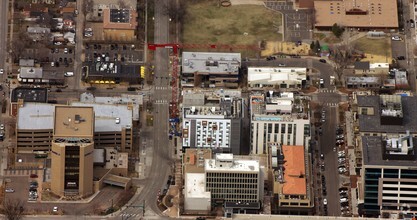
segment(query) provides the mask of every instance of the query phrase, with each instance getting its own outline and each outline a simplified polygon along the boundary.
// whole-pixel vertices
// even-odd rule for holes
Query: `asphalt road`
[[[152,163],[147,181],[142,190],[133,203],[123,211],[119,213],[119,217],[133,215],[142,213],[142,210],[137,208],[145,203],[146,213],[151,213],[151,215],[161,215],[161,211],[158,207],[157,200],[158,191],[162,189],[167,179],[173,163],[170,152],[171,152],[168,135],[169,104],[171,96],[171,91],[168,77],[169,71],[168,67],[169,61],[168,50],[164,48],[156,48],[154,60],[155,68],[154,72],[155,76],[154,85],[150,97],[153,102],[153,113],[154,117],[153,140],[153,150]],[[169,25],[168,16],[164,13],[168,0],[155,1],[155,13],[154,17],[155,27],[155,43],[160,44],[169,42]],[[148,218],[147,214],[145,214],[145,218]],[[149,148],[150,143],[147,144]],[[138,216],[133,217],[137,218]]]
[[[8,8],[9,10],[8,4],[9,0],[0,0],[0,69],[5,69],[6,60],[7,54],[7,42],[8,22]],[[5,79],[7,74],[4,74],[3,79]]]
[[[326,179],[327,196],[323,197],[328,199],[328,216],[340,216],[340,207],[338,190],[339,182],[337,154],[333,149],[335,147],[336,133],[335,134],[337,123],[338,125],[337,116],[338,118],[337,109],[339,108],[331,107],[322,107],[326,112],[326,122],[322,124],[323,134],[319,139],[320,153],[324,155],[324,160],[325,168],[324,175]]]
[[[80,87],[82,75],[82,61],[81,57],[83,53],[83,44],[84,28],[85,16],[83,6],[84,5],[83,0],[80,0],[76,1],[76,8],[77,8],[79,12],[76,18],[76,40],[75,38],[76,43],[74,55],[74,77],[68,77],[67,80],[67,84],[72,85],[74,90],[75,89],[79,89]]]

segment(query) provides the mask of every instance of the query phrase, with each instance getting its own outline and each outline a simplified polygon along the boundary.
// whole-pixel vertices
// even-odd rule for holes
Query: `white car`
[[[4,72],[4,70],[2,69],[0,69],[0,74],[3,74]]]
[[[401,41],[402,40],[401,37],[397,36],[393,36],[392,39],[394,41]]]
[[[5,192],[10,193],[16,192],[15,191],[15,190],[11,188],[7,188],[6,187]]]
[[[117,123],[115,124],[120,124],[120,119],[121,118],[117,117],[115,122]]]
[[[53,212],[58,212],[58,207],[54,206],[56,207],[53,207]]]
[[[348,199],[346,198],[341,198],[340,201],[340,203],[348,202]]]
[[[55,62],[51,62],[51,67],[54,67],[55,66]]]
[[[64,73],[65,78],[66,77],[70,77],[74,76],[74,73],[72,72],[68,72]]]
[[[325,199],[327,198],[323,199],[323,204],[326,205],[327,205],[327,199]]]
[[[64,48],[64,53],[67,54],[68,52],[68,48]]]
[[[0,130],[4,130],[5,126],[4,128],[4,124],[0,124]]]

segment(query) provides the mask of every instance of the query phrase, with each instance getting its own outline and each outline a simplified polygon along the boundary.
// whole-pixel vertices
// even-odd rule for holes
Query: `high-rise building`
[[[94,136],[94,112],[92,107],[55,106],[54,125],[53,137],[51,153],[51,189],[54,194],[61,196],[77,196],[84,197],[93,194],[93,166]]]
[[[292,93],[275,93],[271,91],[265,94],[252,95],[250,98],[250,104],[251,108],[250,112],[251,116],[251,150],[252,154],[267,154],[268,150],[268,143],[280,143],[284,145],[295,145],[308,146],[310,138],[310,128],[309,105],[309,100],[302,96],[296,96]]]

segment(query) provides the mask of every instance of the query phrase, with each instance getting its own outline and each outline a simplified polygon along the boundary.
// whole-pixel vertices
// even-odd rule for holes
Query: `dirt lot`
[[[281,36],[274,27],[281,26],[281,14],[268,10],[262,6],[254,5],[238,5],[227,7],[217,7],[218,0],[203,0],[199,1],[190,1],[187,6],[187,14],[184,20],[183,43],[202,43],[225,44],[231,45],[235,44],[244,45],[257,44],[262,40],[272,41],[281,40]]]

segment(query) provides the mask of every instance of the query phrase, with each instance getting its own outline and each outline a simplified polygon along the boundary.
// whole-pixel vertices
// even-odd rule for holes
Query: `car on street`
[[[67,72],[65,73],[64,74],[65,77],[70,77],[74,76],[74,72]]]
[[[320,86],[323,87],[324,87],[324,79],[322,78],[321,77],[319,83],[320,81]]]
[[[326,63],[328,62],[324,59],[319,59],[319,62]]]
[[[5,128],[4,124],[0,124],[0,130],[4,130]]]
[[[326,205],[327,205],[327,199],[325,199],[327,198],[323,199],[323,204]]]
[[[279,67],[285,67],[286,65],[282,63],[278,64]]]
[[[405,56],[398,56],[397,59],[400,60],[405,60]]]
[[[52,211],[55,213],[58,212],[58,207],[56,206],[54,206]]]
[[[399,36],[392,36],[392,38],[390,38],[394,41],[400,41],[403,39]]]
[[[340,201],[340,203],[348,202],[348,199],[346,198],[341,198]]]
[[[0,74],[3,74],[4,73],[4,69],[0,69]]]
[[[68,52],[68,48],[64,48],[64,53],[67,54]]]
[[[12,188],[7,188],[6,187],[5,192],[9,193],[13,193],[16,191]]]
[[[323,161],[324,159],[324,154],[320,154],[320,157]]]

